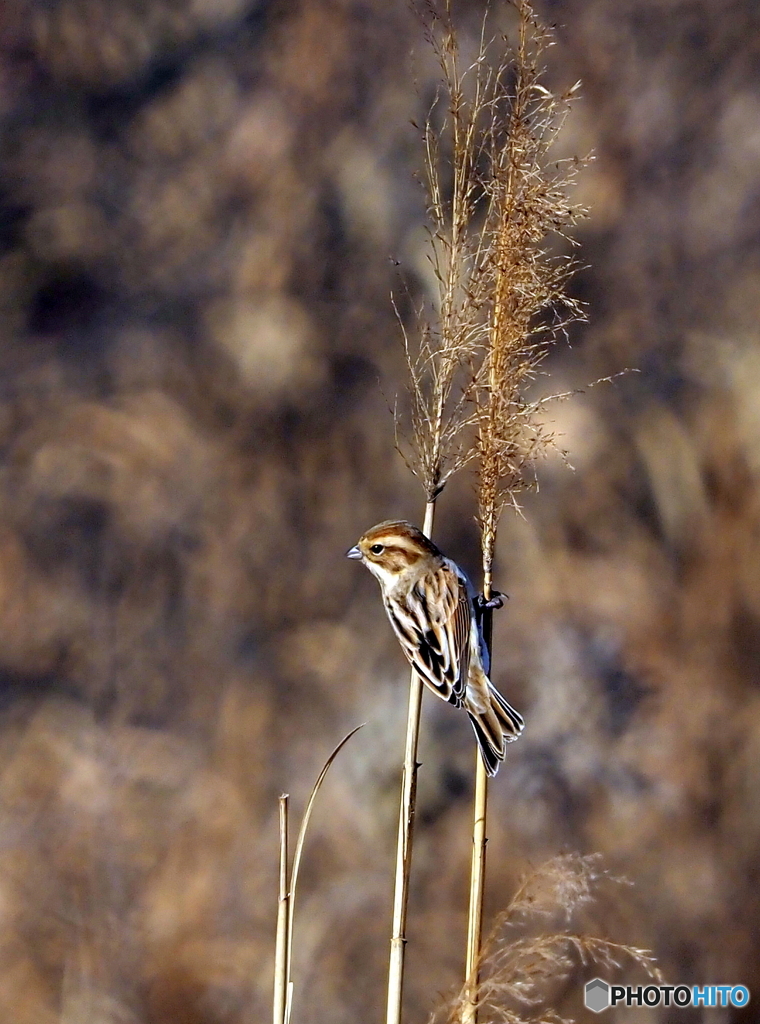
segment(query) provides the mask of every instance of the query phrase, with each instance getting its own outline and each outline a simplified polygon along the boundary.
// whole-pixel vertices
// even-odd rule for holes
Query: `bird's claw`
[[[478,608],[481,612],[487,609],[498,609],[503,607],[505,595],[497,591],[492,590],[490,599],[486,599],[483,594],[477,594],[475,598],[475,602]]]

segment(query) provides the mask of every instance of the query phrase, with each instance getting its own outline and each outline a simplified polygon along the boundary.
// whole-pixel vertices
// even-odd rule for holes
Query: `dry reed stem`
[[[413,670],[411,675],[404,761],[402,773],[402,785],[396,854],[392,931],[390,946],[386,1024],[400,1024],[402,1007],[406,946],[406,926],[411,868],[418,766],[417,754],[423,685],[418,675]],[[423,531],[427,537],[431,537],[434,522],[435,500],[429,500],[426,505]]]
[[[465,1000],[463,1008],[463,1024],[476,1024],[478,1015],[477,998],[482,938],[482,926],[486,868],[488,777],[480,751],[475,749],[476,777],[473,805],[473,827],[465,968]],[[492,609],[484,608],[481,624],[485,642],[490,656],[492,649]],[[489,573],[484,580],[483,595],[486,601],[492,597],[491,577]]]
[[[476,779],[473,809],[473,829],[465,970],[465,997],[462,1016],[463,1024],[475,1024],[477,1017],[479,974],[481,947],[484,890],[485,882],[487,837],[486,833],[487,813],[488,778],[480,752],[476,749]]]

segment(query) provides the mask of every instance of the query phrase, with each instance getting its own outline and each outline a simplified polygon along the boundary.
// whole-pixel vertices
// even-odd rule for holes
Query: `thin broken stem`
[[[275,955],[273,1005],[273,1024],[285,1024],[288,999],[288,964],[290,920],[289,906],[290,902],[290,890],[288,876],[288,794],[282,794],[279,799],[279,887]]]

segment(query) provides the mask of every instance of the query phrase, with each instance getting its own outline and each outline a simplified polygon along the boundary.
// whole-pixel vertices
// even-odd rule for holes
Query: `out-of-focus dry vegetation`
[[[20,1024],[248,1023],[269,1012],[276,888],[277,793],[289,788],[297,807],[333,744],[357,721],[368,721],[327,782],[307,849],[297,925],[295,1017],[316,1023],[379,1019],[383,1000],[393,841],[407,676],[370,579],[342,555],[369,523],[391,516],[421,517],[422,495],[396,455],[385,401],[403,382],[403,358],[388,294],[401,272],[416,301],[428,290],[422,194],[411,178],[423,158],[410,118],[422,118],[434,94],[435,63],[405,5],[345,0],[11,0],[0,13],[0,306],[0,1018]],[[579,186],[592,214],[579,233],[588,268],[575,279],[576,296],[590,303],[590,323],[550,359],[552,392],[634,366],[642,372],[554,407],[576,472],[549,460],[523,518],[504,517],[495,583],[512,598],[496,621],[497,682],[529,722],[491,791],[488,913],[504,908],[524,867],[560,850],[596,851],[636,885],[597,911],[610,937],[655,949],[668,980],[758,984],[760,809],[760,337],[760,21],[754,0],[546,0],[537,10],[560,25],[551,79],[585,86],[562,141],[567,154],[597,151]],[[409,1019],[423,1020],[440,992],[460,980],[466,899],[471,741],[467,724],[441,703],[426,700],[408,968]],[[458,480],[440,499],[440,544],[474,571],[478,563],[471,484]],[[462,1],[460,31],[476,45],[481,4]]]

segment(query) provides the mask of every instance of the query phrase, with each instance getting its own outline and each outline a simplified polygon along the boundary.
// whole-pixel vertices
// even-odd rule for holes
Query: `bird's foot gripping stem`
[[[490,599],[486,599],[484,595],[479,593],[475,597],[475,603],[476,607],[480,613],[487,609],[498,609],[503,607],[505,596],[508,600],[508,596],[492,589]]]

